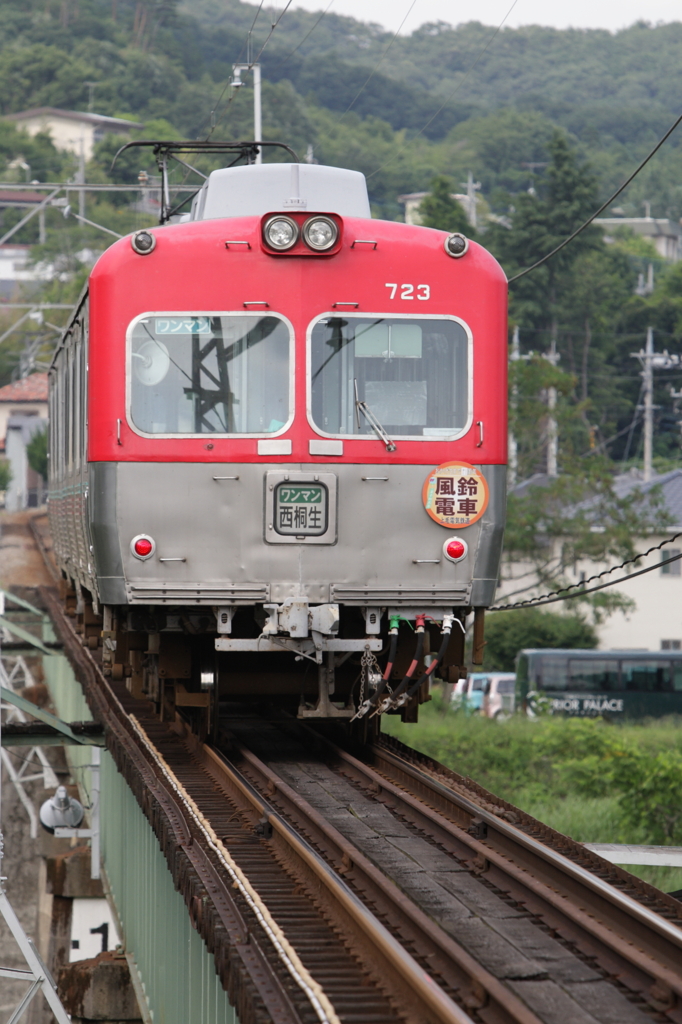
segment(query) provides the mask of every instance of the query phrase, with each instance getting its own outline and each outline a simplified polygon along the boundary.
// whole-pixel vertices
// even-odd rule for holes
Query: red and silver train
[[[157,702],[163,715],[205,716],[217,701],[283,702],[303,717],[369,718],[391,710],[412,721],[434,673],[454,681],[463,670],[463,633],[467,614],[492,604],[498,577],[505,513],[507,323],[505,274],[487,250],[458,234],[373,219],[362,174],[329,166],[270,163],[212,171],[182,221],[135,233],[114,243],[99,259],[54,357],[50,375],[50,520],[64,588],[87,644],[101,647],[105,671]]]

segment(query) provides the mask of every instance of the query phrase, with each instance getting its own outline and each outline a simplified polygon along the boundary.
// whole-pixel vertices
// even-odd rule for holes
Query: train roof
[[[335,213],[344,217],[370,218],[371,214],[365,176],[357,171],[323,165],[279,163],[242,166],[218,169],[211,173],[192,203],[191,221],[264,215],[276,211],[291,212],[302,211]]]

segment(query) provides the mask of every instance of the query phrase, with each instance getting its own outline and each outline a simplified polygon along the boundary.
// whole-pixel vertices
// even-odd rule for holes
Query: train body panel
[[[424,467],[394,466],[388,474],[384,466],[335,465],[336,505],[331,514],[333,537],[328,544],[268,544],[268,479],[279,465],[213,464],[173,464],[172,473],[162,463],[91,463],[88,495],[90,522],[54,501],[52,515],[58,537],[69,519],[92,534],[94,555],[83,564],[98,568],[91,575],[103,604],[255,604],[301,595],[313,604],[340,601],[345,604],[375,606],[484,606],[492,602],[501,547],[505,504],[505,466],[481,467],[490,488],[490,500],[483,518],[458,533],[468,546],[468,557],[455,565],[443,558],[444,529],[425,516],[421,498]],[[133,556],[129,543],[141,533],[152,537],[156,545],[155,558],[142,562]],[[330,465],[289,465],[289,475],[311,481],[329,474]]]
[[[444,254],[442,232],[389,222],[352,220],[344,223],[344,248],[336,255],[314,259],[265,253],[260,242],[260,218],[172,225],[157,232],[158,242],[150,257],[135,256],[126,238],[114,244],[94,266],[90,285],[91,346],[88,457],[91,461],[238,462],[258,460],[257,437],[223,436],[216,430],[207,449],[207,437],[146,437],[130,420],[130,375],[126,381],[126,342],[132,322],[145,314],[242,314],[252,310],[286,318],[294,335],[290,371],[295,380],[295,408],[291,426],[275,435],[291,441],[291,452],[276,461],[313,462],[308,442],[329,434],[309,422],[306,366],[310,326],[320,319],[342,313],[369,318],[446,317],[464,323],[471,338],[472,360],[468,369],[472,389],[466,427],[456,440],[404,440],[394,453],[382,452],[375,436],[344,437],[343,461],[436,464],[453,455],[471,463],[506,464],[507,425],[506,420],[507,345],[506,340],[506,281],[497,263],[483,248],[472,242],[465,258],[457,261]],[[353,245],[370,233],[372,244]]]

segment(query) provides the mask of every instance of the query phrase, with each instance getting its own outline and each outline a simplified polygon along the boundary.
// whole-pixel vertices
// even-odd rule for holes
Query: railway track
[[[122,684],[103,677],[95,653],[83,647],[52,590],[41,592],[96,718],[104,725],[108,746],[153,827],[196,926],[214,954],[218,972],[244,1024],[254,1021],[380,1023],[387,1021],[504,1024],[645,1024],[652,1021],[682,1022],[682,905],[433,761],[386,737],[356,757],[303,724],[273,714],[269,719],[225,705],[213,745],[202,744],[181,720],[161,722],[149,702],[133,699]]]

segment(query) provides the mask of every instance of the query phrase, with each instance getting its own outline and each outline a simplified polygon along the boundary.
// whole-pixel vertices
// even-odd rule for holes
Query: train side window
[[[467,429],[470,413],[470,336],[464,325],[454,318],[426,317],[379,317],[348,313],[341,316],[325,316],[312,325],[310,345],[310,398],[313,425],[322,433],[344,436],[373,434],[373,428],[364,416],[358,416],[356,402],[363,401],[388,434],[426,440],[451,439]]]
[[[56,420],[58,428],[57,448],[58,458],[59,477],[63,478],[65,466],[64,451],[64,421],[65,413],[64,382],[65,360],[63,349],[58,358],[57,365],[57,384],[56,388],[57,400],[57,413]]]
[[[176,314],[143,316],[134,322],[129,333],[129,416],[134,427],[145,434],[170,436],[206,434],[249,435],[260,436],[281,432],[289,422],[293,406],[293,390],[291,377],[293,332],[282,318],[273,315],[209,314]]]
[[[569,679],[568,690],[578,692],[613,691],[619,689],[619,670],[618,661],[614,659],[570,659],[569,664]]]
[[[74,348],[73,363],[73,415],[74,419],[73,428],[73,450],[72,457],[75,470],[80,470],[80,455],[81,447],[80,443],[81,427],[81,362],[82,334],[79,330]]]
[[[627,691],[638,692],[665,692],[673,689],[673,678],[670,661],[666,660],[637,660],[627,661],[623,660],[621,668],[622,672],[622,688]]]

